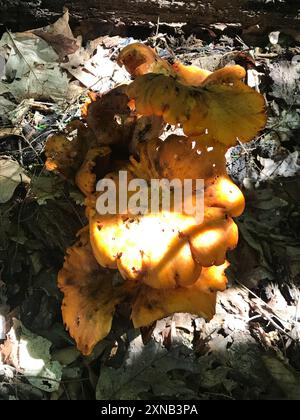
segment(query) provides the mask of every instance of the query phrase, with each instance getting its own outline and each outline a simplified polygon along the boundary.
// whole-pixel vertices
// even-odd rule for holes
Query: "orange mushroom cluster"
[[[66,133],[56,135],[49,139],[46,149],[48,169],[57,171],[67,178],[72,179],[86,196],[86,214],[90,224],[79,233],[77,243],[68,250],[64,265],[58,276],[58,284],[64,294],[62,311],[65,324],[83,354],[89,354],[97,343],[109,333],[116,306],[125,301],[131,306],[131,318],[135,327],[146,326],[159,319],[175,312],[187,312],[211,319],[215,313],[216,293],[226,288],[227,281],[225,271],[229,264],[226,260],[227,251],[235,248],[238,241],[238,229],[233,219],[243,212],[245,204],[243,194],[227,175],[225,153],[237,140],[248,141],[264,126],[266,119],[263,97],[243,83],[244,69],[238,66],[230,66],[212,73],[198,68],[177,63],[172,65],[158,56],[154,50],[142,44],[132,44],[125,48],[119,56],[119,64],[124,65],[135,79],[131,84],[117,88],[102,97],[94,98],[86,111],[86,125],[77,122],[77,137],[70,142]],[[127,172],[127,183],[136,178],[143,178],[150,188],[151,180],[204,180],[204,216],[201,222],[192,214],[172,208],[154,213],[132,214],[130,209],[125,213],[99,214],[96,203],[102,193],[96,191],[96,182],[109,177],[118,186],[120,170]],[[165,124],[180,125],[186,136],[169,135],[164,141],[159,136]],[[151,126],[146,137],[132,147],[132,142],[147,124]],[[160,119],[153,125],[153,115]],[[193,192],[191,200],[195,201],[198,197]],[[147,202],[151,209],[151,193]],[[116,187],[118,202],[120,192]]]

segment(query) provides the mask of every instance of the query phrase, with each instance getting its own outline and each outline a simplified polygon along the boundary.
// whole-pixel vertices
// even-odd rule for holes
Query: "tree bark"
[[[100,23],[107,23],[114,26],[127,25],[156,23],[159,17],[160,22],[173,23],[185,23],[191,26],[207,25],[218,22],[225,23],[240,23],[243,28],[255,25],[274,29],[285,26],[291,28],[299,28],[300,16],[300,6],[296,0],[285,0],[284,2],[277,0],[268,1],[264,0],[145,0],[33,0],[0,0],[0,29],[4,30],[8,28],[14,31],[19,31],[42,26],[51,22],[61,14],[64,6],[69,8],[72,23],[77,24],[84,20]]]

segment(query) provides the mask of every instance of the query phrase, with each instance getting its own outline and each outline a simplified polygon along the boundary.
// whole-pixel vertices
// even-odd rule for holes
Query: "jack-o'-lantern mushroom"
[[[227,175],[225,155],[228,148],[238,141],[250,141],[264,126],[266,121],[264,97],[242,82],[246,72],[239,66],[229,66],[212,73],[194,66],[186,66],[177,62],[171,64],[159,57],[154,50],[142,44],[136,43],[125,48],[118,59],[136,80],[114,93],[118,105],[116,111],[125,111],[121,126],[115,121],[110,124],[115,109],[104,112],[109,103],[105,98],[87,108],[86,121],[95,138],[83,153],[76,142],[73,156],[69,143],[62,149],[63,156],[59,158],[60,142],[55,138],[48,149],[48,159],[53,150],[52,162],[66,170],[69,163],[77,184],[86,196],[86,210],[89,226],[80,233],[78,242],[68,250],[64,266],[59,274],[59,286],[64,294],[63,317],[66,325],[83,354],[89,354],[96,343],[109,333],[114,313],[118,304],[125,301],[131,306],[131,318],[135,327],[147,326],[156,320],[176,312],[188,312],[211,319],[215,312],[216,294],[226,288],[227,251],[235,248],[238,242],[238,229],[233,219],[243,212],[245,205],[243,194]],[[161,123],[181,126],[185,136],[170,135],[163,141],[158,134],[137,144],[133,155],[121,162],[114,158],[113,144],[122,144],[122,133],[126,133],[126,146],[129,142],[134,130],[123,130],[123,121],[132,121],[131,110],[135,110],[134,119],[148,117],[159,117],[156,131],[161,131]],[[159,183],[158,194],[154,199],[152,187],[152,180],[167,182],[191,180],[192,186],[188,198],[192,211],[177,207],[175,190],[169,189],[170,208],[163,208],[163,184]],[[107,214],[99,209],[99,202],[104,203],[104,190],[95,187],[98,181],[104,185],[113,182],[115,194],[114,210]],[[129,185],[138,178],[144,182],[143,195],[134,193]],[[125,184],[120,184],[120,171],[127,174]],[[197,180],[202,180],[202,195],[198,195]],[[196,213],[201,200],[202,218]],[[100,158],[102,172],[95,171]],[[140,210],[134,212],[132,202]],[[122,194],[126,190],[125,201]],[[120,202],[124,208],[120,212]]]

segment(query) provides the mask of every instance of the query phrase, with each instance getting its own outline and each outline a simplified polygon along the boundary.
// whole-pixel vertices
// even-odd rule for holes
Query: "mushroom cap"
[[[171,65],[165,60],[160,58],[156,51],[150,47],[142,43],[133,43],[123,48],[119,55],[118,59],[118,63],[120,66],[124,65],[126,69],[131,75],[131,76],[135,77],[149,73],[158,73],[174,75],[175,74],[173,70]]]
[[[155,115],[162,116],[165,122],[174,125],[180,124],[187,136],[200,136],[207,132],[214,139],[228,147],[236,144],[237,140],[245,142],[254,138],[260,130],[264,128],[266,122],[265,99],[262,95],[243,83],[240,79],[243,72],[239,66],[233,66],[222,69],[211,75],[199,86],[188,86],[183,84],[171,77],[160,74],[147,74],[140,76],[127,87],[127,94],[130,99],[135,101],[136,111],[143,115]]]
[[[88,196],[96,192],[96,185],[97,179],[101,178],[106,174],[109,169],[111,150],[108,146],[102,146],[89,149],[82,164],[80,168],[77,172],[75,178],[75,182],[78,187],[83,193],[84,195]]]
[[[90,245],[88,228],[84,228],[78,234],[77,242],[67,250],[64,265],[58,275],[58,285],[64,296],[62,307],[62,312],[64,323],[68,329],[71,336],[75,339],[78,349],[85,355],[89,355],[92,351],[95,345],[107,335],[111,328],[113,316],[116,306],[124,300],[127,299],[131,292],[130,284],[122,284],[118,287],[113,286],[113,277],[112,272],[99,266],[94,256]]]

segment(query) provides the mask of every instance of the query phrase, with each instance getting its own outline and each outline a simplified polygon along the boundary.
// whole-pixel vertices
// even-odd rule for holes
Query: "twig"
[[[236,283],[237,283],[244,289],[249,293],[251,294],[261,302],[263,306],[267,307],[272,313],[275,319],[277,319],[279,322],[290,323],[290,321],[285,320],[276,314],[272,308],[258,296],[248,288],[237,280],[236,279]],[[265,312],[261,312],[261,316],[266,318],[275,328],[279,330],[285,335],[293,341],[297,341],[288,333],[273,320],[271,316],[268,316]],[[261,309],[258,305],[257,310]]]
[[[219,393],[206,392],[202,395],[205,395],[217,398],[223,398],[227,400],[230,400],[235,401],[236,399],[231,396]]]
[[[156,35],[155,36],[157,37],[159,33],[160,21],[160,16],[158,16],[156,28]]]
[[[237,35],[235,38],[246,50],[250,50],[249,46],[243,41],[241,37]]]
[[[295,321],[296,322],[298,322],[299,317],[298,317],[300,309],[300,297],[299,295],[298,301],[296,306]]]
[[[24,165],[24,164],[22,152],[22,146],[20,136],[18,139],[18,145],[20,158],[20,162],[23,167]]]

